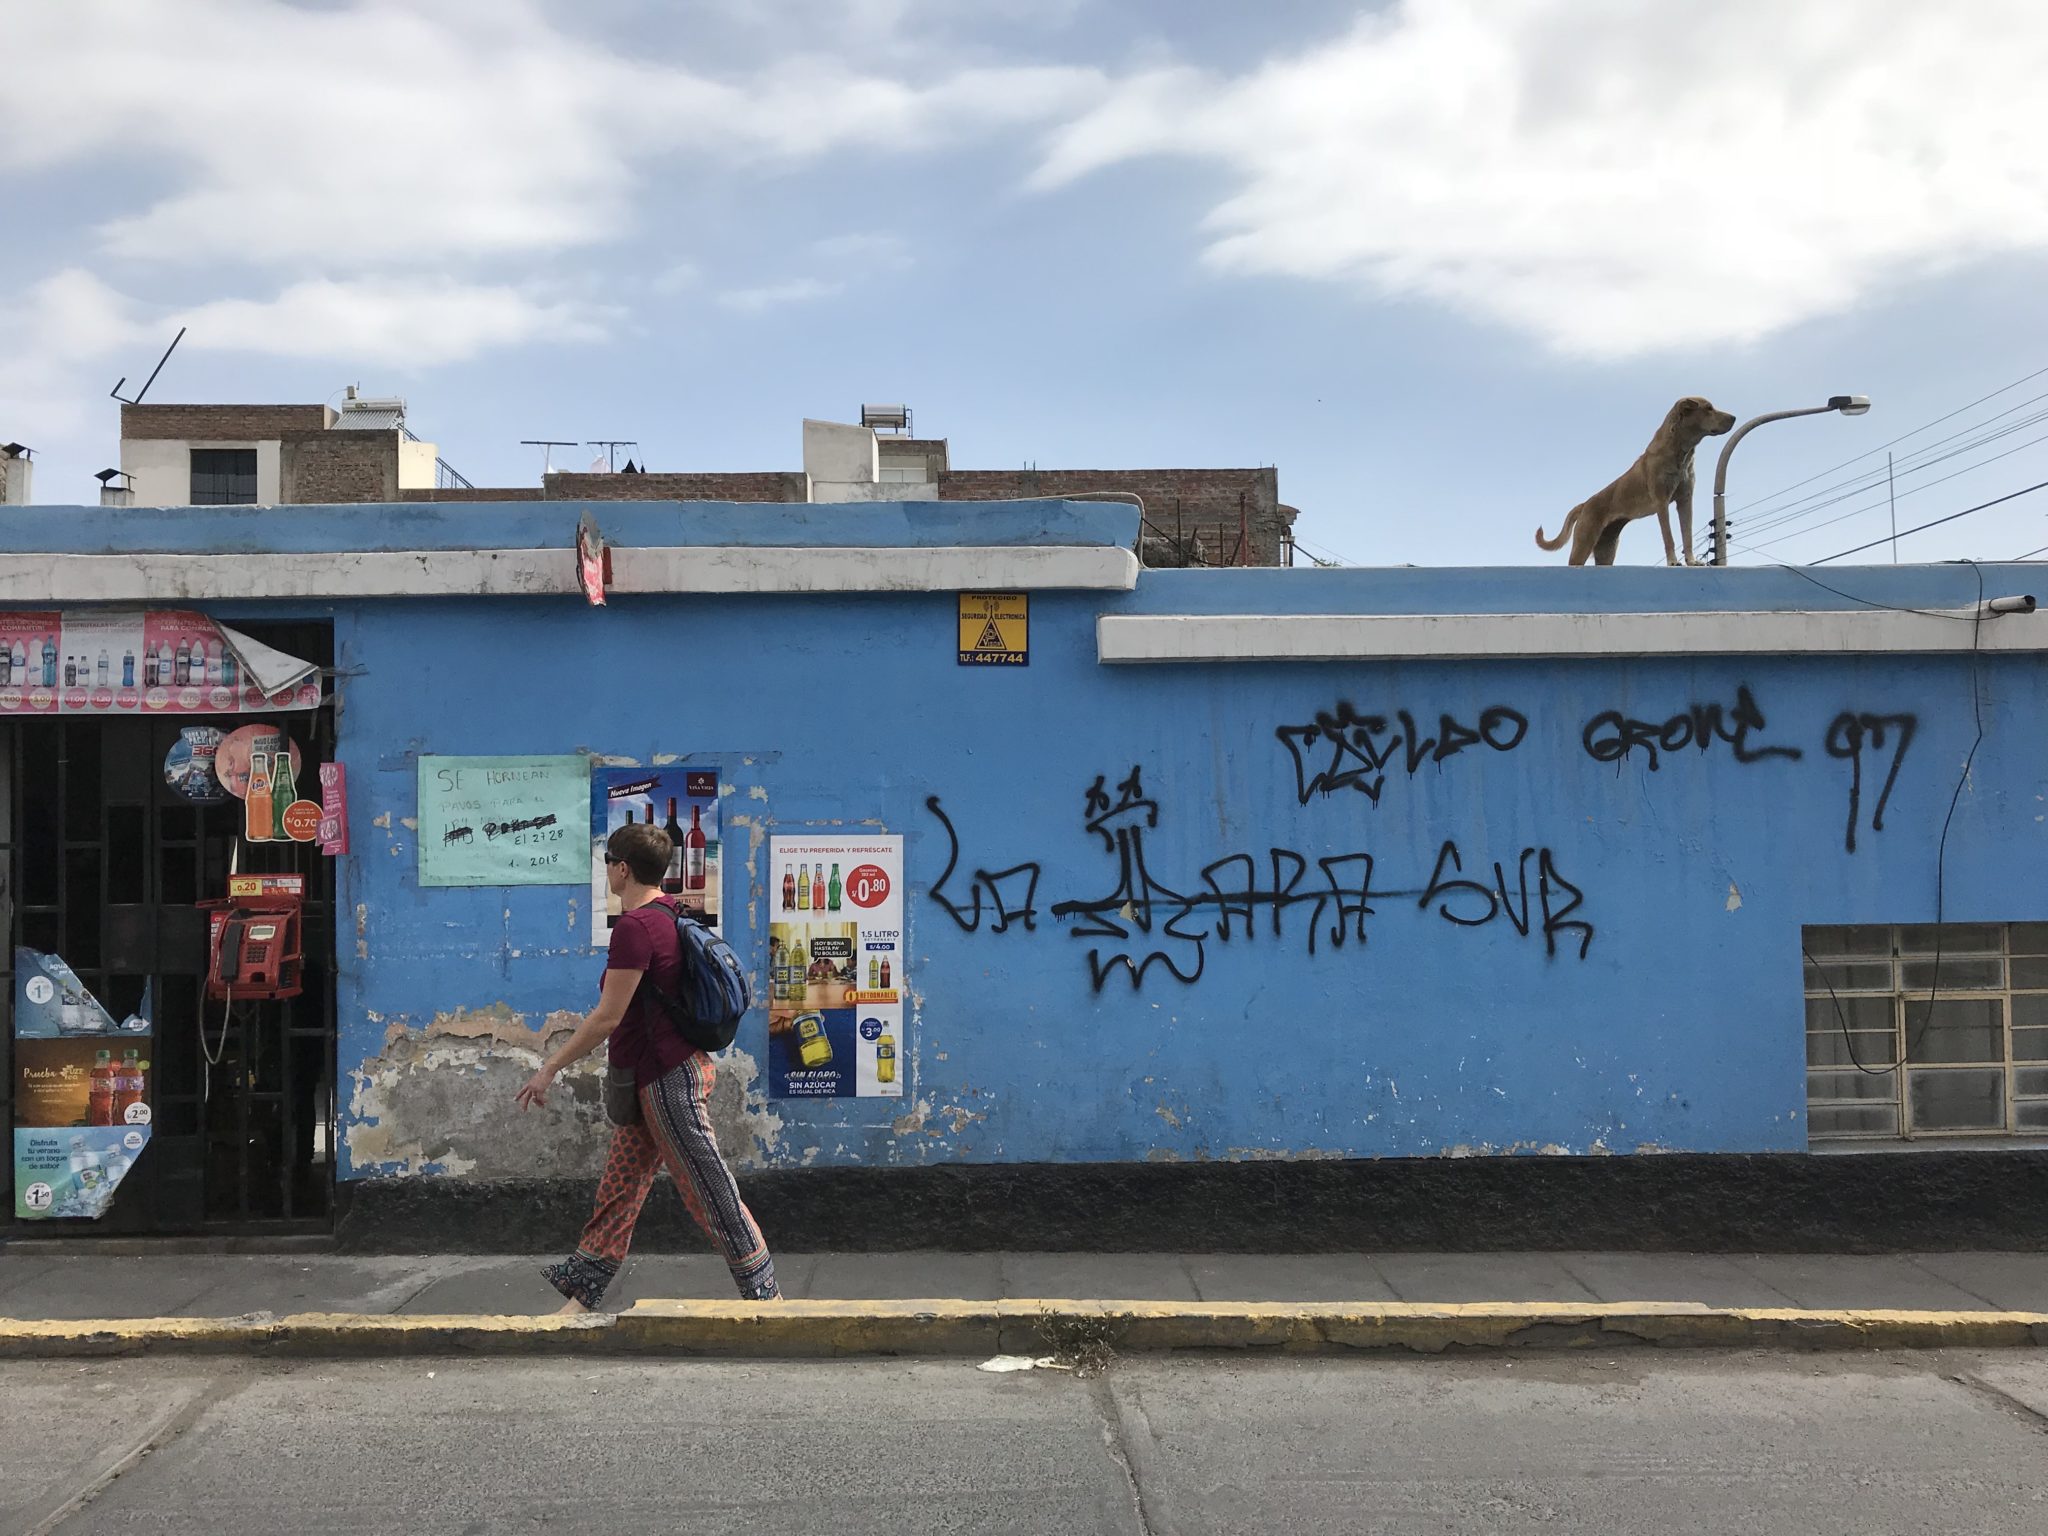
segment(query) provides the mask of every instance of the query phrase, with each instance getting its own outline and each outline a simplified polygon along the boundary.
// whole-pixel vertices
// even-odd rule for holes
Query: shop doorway
[[[308,765],[334,760],[335,725],[332,702],[319,709],[207,719],[62,717],[0,720],[0,919],[7,935],[0,999],[8,1027],[0,1028],[0,1108],[11,1126],[13,965],[16,945],[60,955],[117,1020],[151,1004],[151,1141],[98,1221],[13,1221],[13,1189],[0,1190],[0,1223],[13,1237],[328,1231],[333,1203],[336,1039],[333,863],[308,842],[241,843],[242,803],[196,806],[165,781],[164,760],[186,724],[273,724],[298,742]],[[304,989],[297,998],[227,1004],[206,998],[208,919],[195,903],[224,896],[231,867],[243,873],[294,873],[304,876]],[[332,631],[327,624],[237,624],[251,637],[332,670]]]

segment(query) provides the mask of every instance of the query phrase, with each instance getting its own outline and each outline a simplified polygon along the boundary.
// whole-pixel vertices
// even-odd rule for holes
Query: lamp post
[[[1757,416],[1741,424],[1729,437],[1718,458],[1714,482],[1712,527],[1715,546],[1713,564],[1725,567],[1729,562],[1729,542],[1725,506],[1725,487],[1729,460],[1737,444],[1754,428],[1767,423],[1797,417],[1837,412],[1846,416],[1857,416],[1867,413],[1871,407],[1868,397],[1860,395],[1836,395],[1823,406],[1782,411]]]

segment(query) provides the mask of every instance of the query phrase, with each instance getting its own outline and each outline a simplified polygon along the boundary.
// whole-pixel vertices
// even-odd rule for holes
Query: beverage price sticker
[[[855,905],[864,908],[876,908],[889,896],[892,886],[889,874],[875,864],[861,864],[852,870],[845,883],[846,892]]]

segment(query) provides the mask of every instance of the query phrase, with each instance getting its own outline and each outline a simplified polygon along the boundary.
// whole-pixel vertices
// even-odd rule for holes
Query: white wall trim
[[[84,602],[163,603],[176,600],[553,595],[581,597],[573,550],[560,549],[222,554],[0,554],[0,602],[44,606]],[[721,546],[711,547],[612,548],[614,594],[764,594],[952,591],[982,589],[1130,591],[1135,585],[1139,562],[1129,549],[1095,546],[789,547]]]
[[[1192,662],[1552,658],[1622,656],[1836,653],[1969,652],[1975,635],[1985,651],[2048,651],[2048,612],[1996,616],[1973,625],[1970,610],[1929,610],[1921,614],[1876,609],[1849,611],[1744,611],[1576,613],[1105,615],[1098,619],[1098,660],[1106,664]]]

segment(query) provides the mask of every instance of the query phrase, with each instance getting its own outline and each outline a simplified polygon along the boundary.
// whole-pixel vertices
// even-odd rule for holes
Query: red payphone
[[[259,1000],[297,997],[302,991],[302,909],[305,879],[298,874],[230,875],[228,898],[198,904],[210,914],[208,996],[216,999]]]

